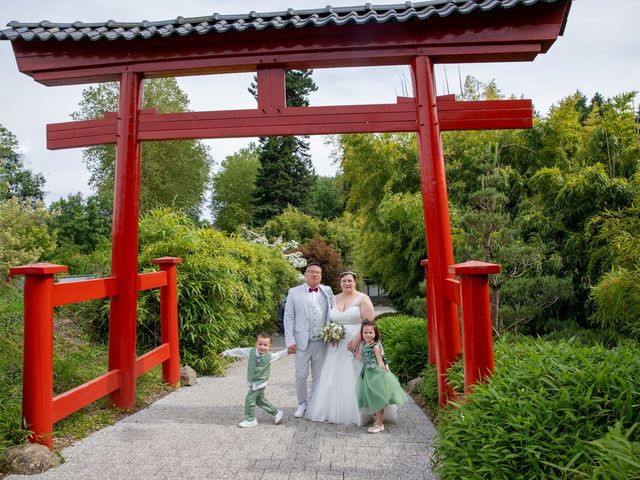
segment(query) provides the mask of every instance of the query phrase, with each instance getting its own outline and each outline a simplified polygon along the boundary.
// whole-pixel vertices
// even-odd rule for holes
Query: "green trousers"
[[[245,399],[245,420],[252,421],[256,419],[255,411],[256,405],[264,410],[271,415],[275,415],[279,411],[265,398],[264,392],[266,387],[254,390],[250,387]]]

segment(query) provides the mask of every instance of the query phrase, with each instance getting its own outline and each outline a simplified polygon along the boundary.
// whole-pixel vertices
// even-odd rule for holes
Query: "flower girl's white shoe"
[[[374,425],[368,428],[367,431],[367,432],[372,433],[379,433],[384,431],[384,425],[378,425],[374,424]]]

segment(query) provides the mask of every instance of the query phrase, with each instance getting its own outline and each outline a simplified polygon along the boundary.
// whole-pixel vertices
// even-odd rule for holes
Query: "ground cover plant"
[[[599,345],[589,346],[573,344],[569,341],[552,342],[539,339],[504,337],[495,344],[495,372],[488,384],[477,385],[472,393],[441,415],[435,447],[438,470],[443,479],[475,478],[508,479],[553,478],[579,479],[604,478],[617,479],[640,478],[640,349],[636,344],[628,343],[609,349]],[[452,373],[460,378],[461,368],[458,364]]]

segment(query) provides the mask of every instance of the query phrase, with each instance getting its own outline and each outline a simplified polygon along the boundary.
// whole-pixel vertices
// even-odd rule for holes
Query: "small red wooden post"
[[[152,260],[153,263],[159,265],[161,271],[166,271],[167,277],[167,285],[160,288],[160,309],[161,331],[161,343],[169,343],[170,357],[162,364],[163,376],[163,381],[175,387],[179,381],[180,377],[179,338],[177,296],[177,284],[176,265],[183,260],[175,257],[163,257]]]
[[[25,275],[24,296],[24,348],[23,371],[23,415],[27,429],[33,432],[29,437],[30,442],[43,444],[52,450],[53,412],[53,296],[54,274],[68,271],[66,266],[44,263],[36,263],[10,268],[10,276]]]
[[[428,360],[430,365],[436,365],[436,347],[437,349],[436,330],[434,324],[434,318],[433,307],[434,301],[433,297],[432,282],[430,278],[428,263],[428,259],[423,259],[420,264],[425,268],[426,296],[427,325],[428,347]]]
[[[134,409],[135,403],[136,373],[136,322],[138,258],[138,224],[140,181],[140,143],[138,139],[138,119],[141,102],[142,78],[139,74],[127,71],[121,75],[119,107],[117,125],[115,184],[112,243],[112,275],[116,278],[118,294],[111,299],[109,331],[109,370],[119,369],[121,377],[120,388],[110,395],[111,402],[121,409]]]
[[[456,305],[447,300],[445,293],[445,281],[449,275],[447,268],[453,263],[453,254],[445,171],[440,132],[438,121],[433,64],[429,57],[419,56],[412,60],[413,85],[418,123],[417,132],[425,223],[430,276],[433,295],[433,315],[437,341],[436,358],[438,381],[439,405],[444,406],[448,398],[453,398],[454,394],[452,387],[446,382],[446,371],[456,360],[460,353],[460,332]]]
[[[487,378],[493,372],[494,364],[492,333],[492,327],[488,275],[500,272],[500,265],[475,261],[470,261],[454,265],[449,268],[450,272],[460,277],[463,338],[464,372],[465,393],[470,392],[474,384]]]

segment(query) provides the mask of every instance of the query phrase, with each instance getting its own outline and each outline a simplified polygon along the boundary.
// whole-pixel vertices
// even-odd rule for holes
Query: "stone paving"
[[[200,377],[196,386],[182,388],[164,397],[147,408],[93,434],[62,451],[65,462],[61,467],[30,477],[11,475],[6,478],[13,480],[21,478],[66,480],[87,479],[210,479],[265,480],[356,480],[413,479],[428,480],[437,478],[431,471],[431,445],[435,430],[430,420],[412,400],[400,409],[398,422],[386,424],[385,433],[368,434],[365,427],[345,426],[313,422],[292,417],[295,404],[293,354],[273,364],[266,397],[285,412],[282,424],[274,425],[271,417],[258,408],[258,427],[242,429],[236,425],[242,420],[244,398],[246,391],[246,360],[231,364],[226,377]],[[274,337],[274,352],[284,347],[283,337]]]

